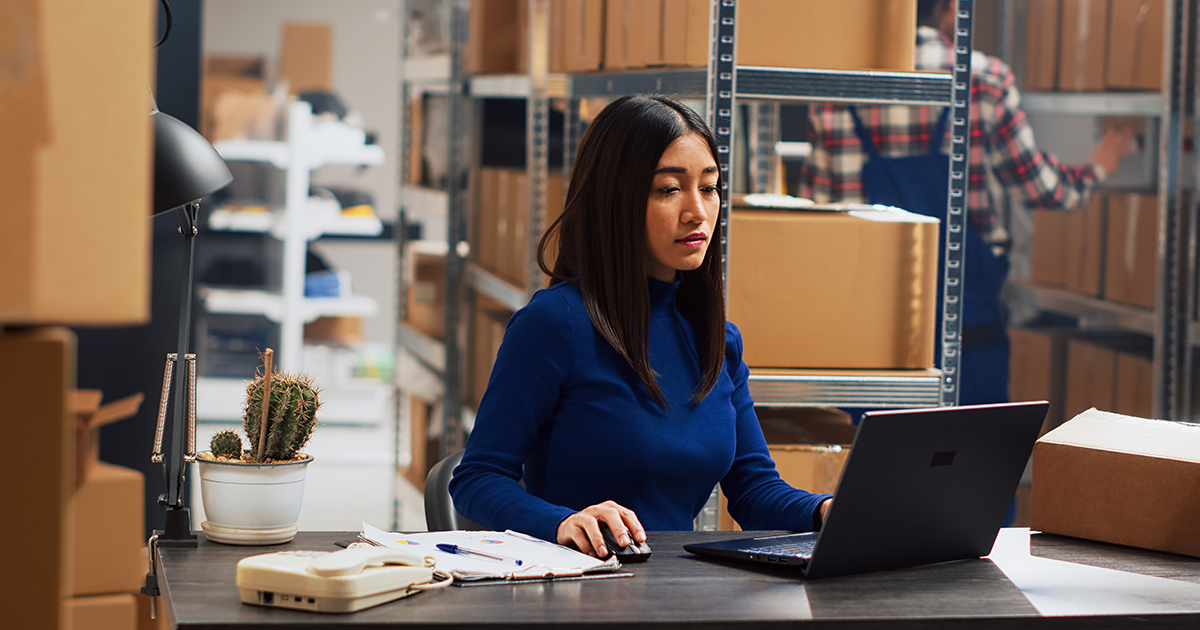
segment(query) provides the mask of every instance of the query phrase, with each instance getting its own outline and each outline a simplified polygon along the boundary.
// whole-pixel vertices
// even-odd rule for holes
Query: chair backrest
[[[425,513],[428,531],[475,530],[484,530],[485,528],[462,516],[455,508],[448,488],[454,469],[461,461],[463,454],[461,450],[447,456],[432,467],[427,477],[424,492]]]

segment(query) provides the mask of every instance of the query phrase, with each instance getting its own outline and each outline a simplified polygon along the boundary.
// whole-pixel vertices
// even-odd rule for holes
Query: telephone
[[[434,559],[395,549],[370,546],[352,547],[334,552],[308,551],[285,551],[252,556],[240,560],[237,565],[236,581],[243,603],[262,606],[331,613],[353,612],[408,596],[418,591],[447,586],[453,579],[434,582]]]

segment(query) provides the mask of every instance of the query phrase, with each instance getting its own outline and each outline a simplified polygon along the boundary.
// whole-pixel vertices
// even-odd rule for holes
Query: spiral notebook
[[[456,531],[409,533],[388,532],[363,522],[362,536],[374,543],[434,558],[437,569],[454,576],[456,585],[465,585],[514,581],[539,581],[627,577],[633,574],[619,571],[622,566],[615,556],[602,560],[544,540],[514,531]],[[439,545],[456,547],[461,551],[454,553],[439,549]]]

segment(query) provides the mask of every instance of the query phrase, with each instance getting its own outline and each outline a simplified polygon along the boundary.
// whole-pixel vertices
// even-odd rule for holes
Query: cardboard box
[[[559,72],[577,73],[598,70],[602,67],[604,42],[604,17],[605,3],[597,0],[556,0],[551,6],[551,18],[556,19],[561,26],[561,35],[558,40],[560,48],[556,51],[554,45],[555,34],[552,29],[551,56],[551,72],[554,72],[553,66],[558,64],[562,68]]]
[[[316,342],[340,345],[352,345],[364,341],[362,317],[344,317],[321,317],[311,323],[305,325],[304,339],[308,342]]]
[[[138,601],[133,593],[122,593],[95,596],[73,597],[65,600],[63,604],[63,623],[61,627],[65,630],[136,630],[139,626]]]
[[[1102,91],[1105,86],[1105,58],[1108,11],[1108,0],[1061,0],[1061,40],[1059,56],[1058,89],[1062,91]]]
[[[5,53],[4,87],[0,99],[0,190],[4,194],[0,217],[0,324],[141,325],[149,319],[152,170],[152,128],[147,87],[153,85],[153,34],[157,4],[108,0],[80,3],[57,0],[22,0],[6,4]]]
[[[633,5],[633,0],[606,0],[605,4],[604,45],[602,65],[605,70],[614,70],[629,67],[626,54],[629,30],[628,21],[629,12]]]
[[[71,409],[76,421],[75,430],[76,439],[75,482],[76,488],[80,487],[93,472],[99,463],[99,427],[133,416],[137,413],[145,395],[138,393],[101,406],[102,394],[99,390],[73,390],[71,397]]]
[[[205,57],[201,91],[201,133],[211,142],[221,139],[235,138],[250,139],[275,139],[275,109],[266,86],[266,59],[258,56],[234,56],[214,55]]]
[[[1071,291],[1082,294],[1097,296],[1102,294],[1101,279],[1104,260],[1106,210],[1105,195],[1093,194],[1087,204],[1067,214],[1065,248],[1066,288]]]
[[[1162,90],[1165,8],[1162,0],[1110,0],[1111,14],[1109,25],[1105,82],[1108,88],[1123,89],[1152,90]]]
[[[663,0],[662,63],[667,66],[707,65],[709,50],[709,32],[711,28],[711,4],[703,0]]]
[[[444,255],[422,254],[409,250],[406,254],[410,256],[406,269],[409,274],[406,303],[407,316],[406,323],[411,327],[438,340],[443,338],[445,327],[446,281],[446,261]]]
[[[471,3],[468,16],[468,40],[466,50],[467,72],[477,74],[502,73],[521,73],[525,71],[525,59],[527,55],[527,25],[528,17],[525,0],[483,0]]]
[[[1030,528],[1044,532],[1200,557],[1200,504],[1195,499],[1200,488],[1200,430],[1189,424],[1136,418],[1089,409],[1038,440],[1034,448]]]
[[[817,493],[834,493],[852,443],[855,430],[848,415],[840,410],[816,408],[764,408],[758,410],[771,456],[782,479],[791,486]],[[735,531],[742,529],[728,514],[726,497],[721,492],[718,516],[718,530]]]
[[[74,488],[75,439],[74,418],[70,412],[68,392],[75,387],[75,337],[67,328],[44,328],[26,330],[0,329],[0,396],[5,402],[5,438],[7,444],[18,445],[0,460],[0,475],[7,518],[0,519],[0,536],[9,542],[4,553],[14,568],[35,568],[5,582],[5,601],[22,602],[23,606],[8,606],[4,612],[4,626],[16,628],[60,628],[60,602],[67,593],[69,562],[67,546],[68,503]],[[36,521],[36,542],[30,542],[31,523]]]
[[[1064,417],[1070,418],[1090,408],[1113,409],[1116,378],[1116,351],[1112,349],[1081,339],[1070,339],[1067,344],[1067,366]]]
[[[283,27],[282,48],[280,59],[280,78],[287,81],[289,94],[299,94],[306,91],[333,92],[332,69],[332,26],[325,23],[286,22]]]
[[[497,268],[497,259],[499,232],[498,218],[500,205],[499,196],[501,169],[489,168],[481,168],[477,179],[479,183],[478,210],[478,216],[475,226],[475,262],[483,269],[495,273]]]
[[[144,554],[144,479],[142,473],[99,461],[72,497],[69,519],[71,576],[69,595],[85,595],[137,591],[143,584],[148,565]]]
[[[1120,414],[1147,418],[1154,417],[1153,395],[1154,391],[1154,371],[1153,362],[1147,358],[1118,351],[1116,355],[1116,369],[1113,411]]]
[[[1158,203],[1156,195],[1128,194],[1110,194],[1108,206],[1108,227],[1105,266],[1104,295],[1106,299],[1128,303],[1150,308],[1154,308],[1154,299],[1157,255]]]
[[[1060,0],[1039,0],[1027,3],[1025,31],[1026,47],[1024,72],[1019,75],[1024,81],[1023,89],[1031,91],[1055,91],[1058,86],[1060,31],[1059,27],[1061,7]]]
[[[627,32],[625,40],[625,61],[627,67],[638,68],[663,65],[662,45],[663,39],[663,0],[637,0],[625,5],[626,15],[624,21]]]
[[[1043,433],[1061,424],[1064,420],[1063,409],[1065,403],[1067,342],[1064,337],[1044,333],[1034,330],[1009,328],[1010,360],[1009,399],[1014,401],[1047,400],[1050,404],[1043,426]]]
[[[1036,209],[1032,211],[1033,227],[1031,254],[1031,281],[1039,285],[1057,288],[1066,288],[1068,281],[1068,249],[1063,244],[1067,242],[1068,224],[1068,214],[1060,211]]]
[[[839,0],[835,3],[824,0],[752,0],[738,5],[737,65],[825,68],[832,69],[912,71],[914,67],[914,47],[916,28],[916,0]],[[691,65],[706,65],[706,54],[705,59]]]
[[[938,257],[938,221],[912,213],[744,210],[733,210],[729,235],[729,263],[727,267],[728,319],[739,326],[744,340],[744,360],[753,367],[884,369],[917,369],[933,367]]]

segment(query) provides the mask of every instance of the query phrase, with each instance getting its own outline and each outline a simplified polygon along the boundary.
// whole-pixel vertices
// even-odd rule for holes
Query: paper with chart
[[[621,566],[615,556],[601,560],[553,543],[513,531],[462,531],[406,533],[387,532],[363,522],[362,536],[381,545],[435,558],[438,569],[464,581],[492,579],[526,579],[580,576],[586,574],[617,571]],[[439,544],[450,545],[500,558],[492,559],[473,554],[453,553],[437,549]]]

